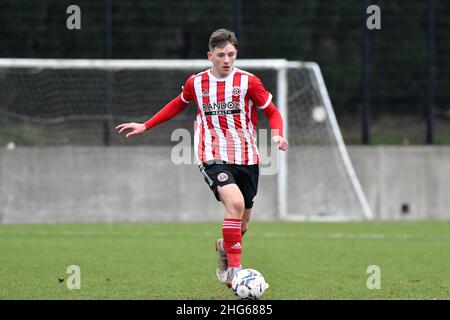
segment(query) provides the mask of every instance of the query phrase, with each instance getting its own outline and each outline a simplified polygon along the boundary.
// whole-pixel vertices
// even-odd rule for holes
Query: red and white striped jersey
[[[251,165],[259,163],[259,155],[256,142],[257,108],[264,109],[269,105],[273,96],[267,91],[259,78],[251,73],[235,68],[226,78],[217,78],[208,70],[189,77],[182,89],[181,98],[186,104],[194,100],[197,106],[197,116],[195,126],[195,152],[200,163],[212,160],[221,160],[229,163]]]

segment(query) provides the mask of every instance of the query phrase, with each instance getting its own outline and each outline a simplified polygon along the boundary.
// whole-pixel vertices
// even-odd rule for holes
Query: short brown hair
[[[234,32],[226,29],[218,29],[211,34],[209,41],[209,51],[213,51],[215,47],[223,48],[224,47],[229,43],[233,45],[237,50],[238,48],[238,41],[236,36]]]

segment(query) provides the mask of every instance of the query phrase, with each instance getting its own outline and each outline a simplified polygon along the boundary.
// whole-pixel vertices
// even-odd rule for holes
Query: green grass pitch
[[[225,300],[234,299],[231,291],[215,279],[216,256],[214,242],[221,232],[221,221],[204,223],[140,223],[84,224],[4,225],[0,225],[0,299],[216,299]],[[302,222],[252,222],[243,242],[244,247],[243,266],[261,271],[270,286],[262,299],[450,299],[450,221],[412,221],[399,222],[306,223]],[[69,265],[78,265],[81,271],[81,289],[67,289],[69,275],[66,271]],[[369,265],[378,265],[381,272],[381,289],[368,289],[367,281],[371,274],[366,272]]]

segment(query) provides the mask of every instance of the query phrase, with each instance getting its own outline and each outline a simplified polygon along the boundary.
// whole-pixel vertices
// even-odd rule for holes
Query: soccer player
[[[258,77],[234,66],[238,50],[238,40],[233,32],[225,29],[219,29],[210,34],[208,58],[212,63],[212,68],[189,77],[184,85],[180,94],[144,123],[124,123],[116,127],[119,133],[125,132],[127,137],[142,133],[170,119],[185,110],[190,102],[195,102],[197,109],[195,129],[195,150],[201,173],[218,201],[222,202],[226,210],[222,227],[222,238],[217,240],[215,245],[218,256],[218,264],[216,272],[219,281],[230,287],[234,275],[241,270],[242,237],[247,230],[254,198],[257,192],[259,175],[259,157],[256,141],[257,109],[261,110],[268,118],[272,133],[272,141],[278,144],[278,148],[284,151],[288,150],[288,142],[283,137],[283,121],[280,113],[273,103],[271,94],[267,91]]]

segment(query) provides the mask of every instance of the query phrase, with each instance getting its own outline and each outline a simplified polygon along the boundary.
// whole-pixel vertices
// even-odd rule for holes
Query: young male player
[[[129,137],[144,132],[184,111],[190,102],[196,102],[197,114],[195,133],[195,150],[201,172],[218,201],[222,202],[226,210],[222,227],[223,238],[216,241],[216,250],[218,254],[218,266],[216,272],[218,280],[230,287],[233,276],[241,269],[242,237],[247,230],[254,198],[257,192],[259,173],[259,157],[256,141],[257,110],[261,109],[268,118],[273,134],[272,141],[278,144],[280,150],[286,151],[289,143],[283,137],[283,120],[278,110],[272,102],[272,95],[267,91],[259,78],[252,74],[234,67],[238,48],[238,40],[233,32],[225,29],[218,29],[210,35],[208,58],[212,63],[211,69],[190,76],[182,88],[182,92],[145,123],[124,123],[116,127],[119,133],[130,130],[125,137]]]

